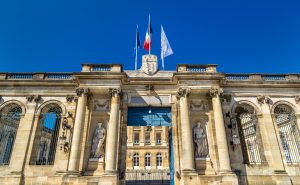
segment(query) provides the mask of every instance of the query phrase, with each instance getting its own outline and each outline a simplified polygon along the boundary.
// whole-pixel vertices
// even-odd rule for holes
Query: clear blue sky
[[[205,64],[214,63],[219,65],[218,69],[222,72],[235,72],[300,73],[300,0],[291,1],[287,0],[278,1],[274,0],[218,0],[151,0],[147,1],[137,0],[62,0],[0,0],[0,71],[19,72],[72,72],[81,70],[81,63],[121,63],[125,69],[134,69],[133,49],[134,45],[136,24],[139,24],[141,41],[143,42],[148,21],[148,14],[151,13],[152,26],[154,31],[153,40],[153,53],[160,56],[160,24],[163,24],[167,36],[175,54],[165,59],[166,70],[175,70],[177,63]],[[140,56],[146,51],[140,50]]]

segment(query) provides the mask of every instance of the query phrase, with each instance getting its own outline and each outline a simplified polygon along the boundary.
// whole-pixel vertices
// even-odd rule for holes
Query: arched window
[[[244,162],[248,164],[258,164],[262,163],[262,153],[257,131],[257,120],[255,111],[253,107],[247,104],[242,104],[237,107],[235,111],[238,124],[240,138],[241,140],[241,144],[244,157]]]
[[[276,106],[274,110],[276,124],[278,128],[279,134],[280,139],[284,154],[286,158],[287,163],[299,163],[300,161],[300,153],[299,155],[300,148],[300,144],[299,129],[297,125],[297,120],[293,110],[290,106],[283,104],[279,104],[281,105]]]
[[[146,153],[145,156],[145,165],[146,169],[152,168],[151,167],[151,157],[150,153]]]
[[[41,115],[40,115],[37,127],[32,153],[31,160],[31,164],[42,165],[52,165],[54,162],[57,144],[59,133],[59,128],[60,126],[62,109],[57,104],[51,103],[43,108],[41,111]]]
[[[10,158],[12,151],[19,124],[21,116],[22,110],[22,109],[19,105],[15,103],[13,103],[6,105],[0,112],[0,164],[9,164]]]
[[[139,167],[139,154],[138,153],[134,153],[133,158],[133,165],[134,169],[140,168]]]
[[[156,163],[158,168],[162,167],[162,154],[161,153],[157,153],[156,159]]]

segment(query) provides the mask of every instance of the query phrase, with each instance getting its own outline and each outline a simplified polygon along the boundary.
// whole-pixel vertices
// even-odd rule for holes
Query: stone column
[[[212,98],[212,103],[214,115],[215,125],[217,144],[218,153],[220,166],[220,171],[223,172],[227,172],[231,171],[230,161],[228,148],[226,134],[222,109],[220,98],[220,94],[223,92],[222,89],[218,88],[212,88],[210,91],[210,95]]]
[[[118,150],[117,149],[118,143],[118,139],[119,119],[119,115],[120,99],[121,89],[119,88],[115,88],[113,89],[109,89],[109,90],[111,97],[111,106],[110,117],[109,122],[107,128],[107,133],[105,151],[105,173],[108,174],[112,174],[116,173],[117,168],[116,163],[117,165],[117,154]]]
[[[189,117],[188,94],[189,96],[190,92],[190,89],[188,88],[179,88],[177,94],[177,98],[179,99],[180,109],[180,114],[181,130],[182,150],[182,170],[185,171],[193,171],[195,170],[194,149],[192,130]]]
[[[84,125],[86,108],[87,104],[87,98],[89,94],[89,89],[87,88],[76,88],[76,93],[78,97],[78,101],[76,113],[74,126],[73,131],[72,145],[71,146],[70,157],[68,171],[72,172],[77,173],[79,169],[79,162],[80,158],[81,146],[80,147],[81,142],[82,130]]]

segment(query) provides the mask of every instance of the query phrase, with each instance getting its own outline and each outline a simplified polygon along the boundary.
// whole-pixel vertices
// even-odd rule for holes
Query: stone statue
[[[102,125],[102,123],[98,123],[98,125],[95,130],[94,133],[92,142],[92,146],[91,151],[90,158],[99,158],[103,157],[104,153],[104,144],[106,136],[106,130]]]
[[[208,156],[209,152],[208,151],[208,145],[206,133],[205,129],[203,128],[204,124],[202,124],[199,122],[198,121],[197,126],[195,126],[193,130],[193,134],[195,145],[195,156],[203,158]]]

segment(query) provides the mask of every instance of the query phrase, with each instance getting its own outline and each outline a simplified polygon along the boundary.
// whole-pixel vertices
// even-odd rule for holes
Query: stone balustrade
[[[90,64],[86,63],[88,64],[82,64],[82,72],[122,72],[122,65],[120,64]]]
[[[225,74],[225,77],[227,81],[298,81],[300,80],[299,75],[300,74]]]
[[[0,73],[0,80],[72,80],[73,78],[73,73]]]
[[[197,64],[191,65],[187,64],[178,64],[177,67],[177,72],[181,72],[198,73],[217,73],[217,68],[216,70],[217,65],[213,64],[206,64],[208,65]]]

